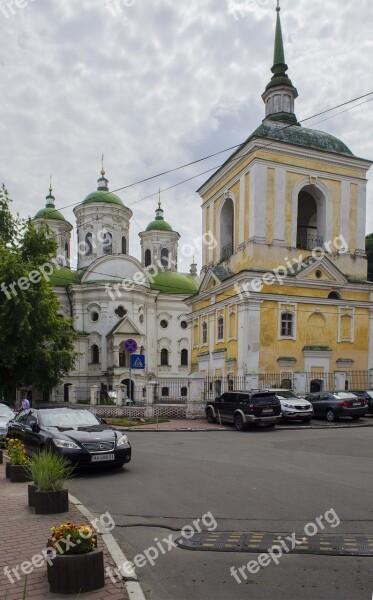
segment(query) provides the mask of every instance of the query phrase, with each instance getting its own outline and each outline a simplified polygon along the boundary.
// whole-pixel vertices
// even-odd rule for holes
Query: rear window
[[[275,395],[271,393],[260,393],[262,394],[257,394],[253,395],[251,399],[253,401],[258,400],[269,399],[276,400],[277,402],[277,399]]]
[[[355,394],[351,392],[339,392],[332,395],[342,399],[349,399]]]

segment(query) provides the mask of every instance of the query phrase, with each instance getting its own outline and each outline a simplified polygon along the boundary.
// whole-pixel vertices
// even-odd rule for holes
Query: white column
[[[247,370],[248,374],[259,374],[260,354],[260,319],[261,315],[260,311],[262,302],[257,300],[250,300],[248,306],[248,342],[249,348],[247,354]]]
[[[266,212],[265,208],[267,203],[267,165],[255,164],[250,171],[250,207],[249,230],[249,240],[259,243],[265,243],[266,237]]]
[[[207,253],[208,255],[206,244],[203,244],[202,249],[202,264],[203,268],[207,263],[208,259]],[[207,227],[206,220],[206,209],[205,206],[202,210],[202,233],[205,234],[207,230],[206,227]]]
[[[278,167],[275,170],[275,188],[274,211],[274,237],[273,244],[278,245],[285,246],[285,230],[286,208],[286,169]]]
[[[249,340],[248,325],[248,306],[246,302],[245,304],[239,305],[238,310],[238,354],[237,358],[238,374],[239,377],[245,376],[247,372],[247,357]]]
[[[152,373],[156,374],[158,369],[158,353],[157,324],[156,305],[154,304],[147,307],[146,321],[146,325],[147,343],[146,341],[147,353],[146,357],[147,365],[147,373]]]
[[[340,224],[341,234],[346,242],[348,247],[350,242],[349,237],[349,224],[350,202],[350,182],[347,180],[343,180],[341,187],[341,194],[340,217]],[[364,225],[365,228],[365,222]]]
[[[356,249],[357,253],[361,253],[365,256],[365,242],[366,220],[366,200],[367,188],[366,183],[360,183],[358,186],[358,195],[357,218],[357,228]]]
[[[245,219],[245,181],[246,177],[244,174],[240,179],[240,186],[239,209],[239,233],[238,246],[244,245],[245,239],[244,241]]]
[[[99,387],[95,385],[96,386],[91,386],[90,391],[90,404],[94,406],[95,405],[99,404]]]

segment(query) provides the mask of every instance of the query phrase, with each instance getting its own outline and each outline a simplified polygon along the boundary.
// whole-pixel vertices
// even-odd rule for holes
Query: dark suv
[[[261,392],[256,390],[254,391],[233,391],[227,392],[206,405],[206,412],[207,420],[211,423],[218,421],[222,421],[234,423],[235,429],[242,432],[247,424],[263,424],[267,427],[274,427],[277,423],[281,422],[282,417],[281,410],[281,403],[272,392]]]

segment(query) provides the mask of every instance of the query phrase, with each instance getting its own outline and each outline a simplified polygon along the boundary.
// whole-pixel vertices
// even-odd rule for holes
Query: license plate
[[[273,413],[273,409],[263,409],[262,412],[262,414],[268,414]]]
[[[359,406],[360,408],[361,404],[360,402],[355,402],[354,401],[353,406]]]
[[[91,460],[92,462],[96,462],[109,461],[115,460],[115,455],[113,454],[103,454],[101,455],[92,455]]]

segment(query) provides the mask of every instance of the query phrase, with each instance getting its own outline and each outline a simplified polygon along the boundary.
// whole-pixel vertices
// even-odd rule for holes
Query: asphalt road
[[[79,474],[72,484],[72,493],[98,515],[108,510],[117,524],[113,533],[128,558],[132,558],[170,535],[178,537],[183,526],[190,525],[197,531],[200,523],[193,526],[193,521],[211,512],[217,524],[217,531],[244,532],[289,532],[304,536],[304,528],[332,508],[341,523],[336,529],[328,525],[322,533],[355,534],[373,532],[372,428],[332,430],[255,430],[243,432],[177,433],[130,432],[129,437],[133,447],[133,460],[126,469]],[[339,557],[292,554],[281,557],[277,566],[273,562],[255,574],[245,573],[247,578],[239,584],[230,573],[231,566],[238,568],[257,558],[259,554],[191,551],[174,548],[155,560],[154,566],[147,565],[136,570],[147,598],[156,600],[371,600],[373,587],[373,557]],[[213,521],[205,518],[205,522],[212,530]],[[167,542],[161,542],[163,548],[167,549]]]

